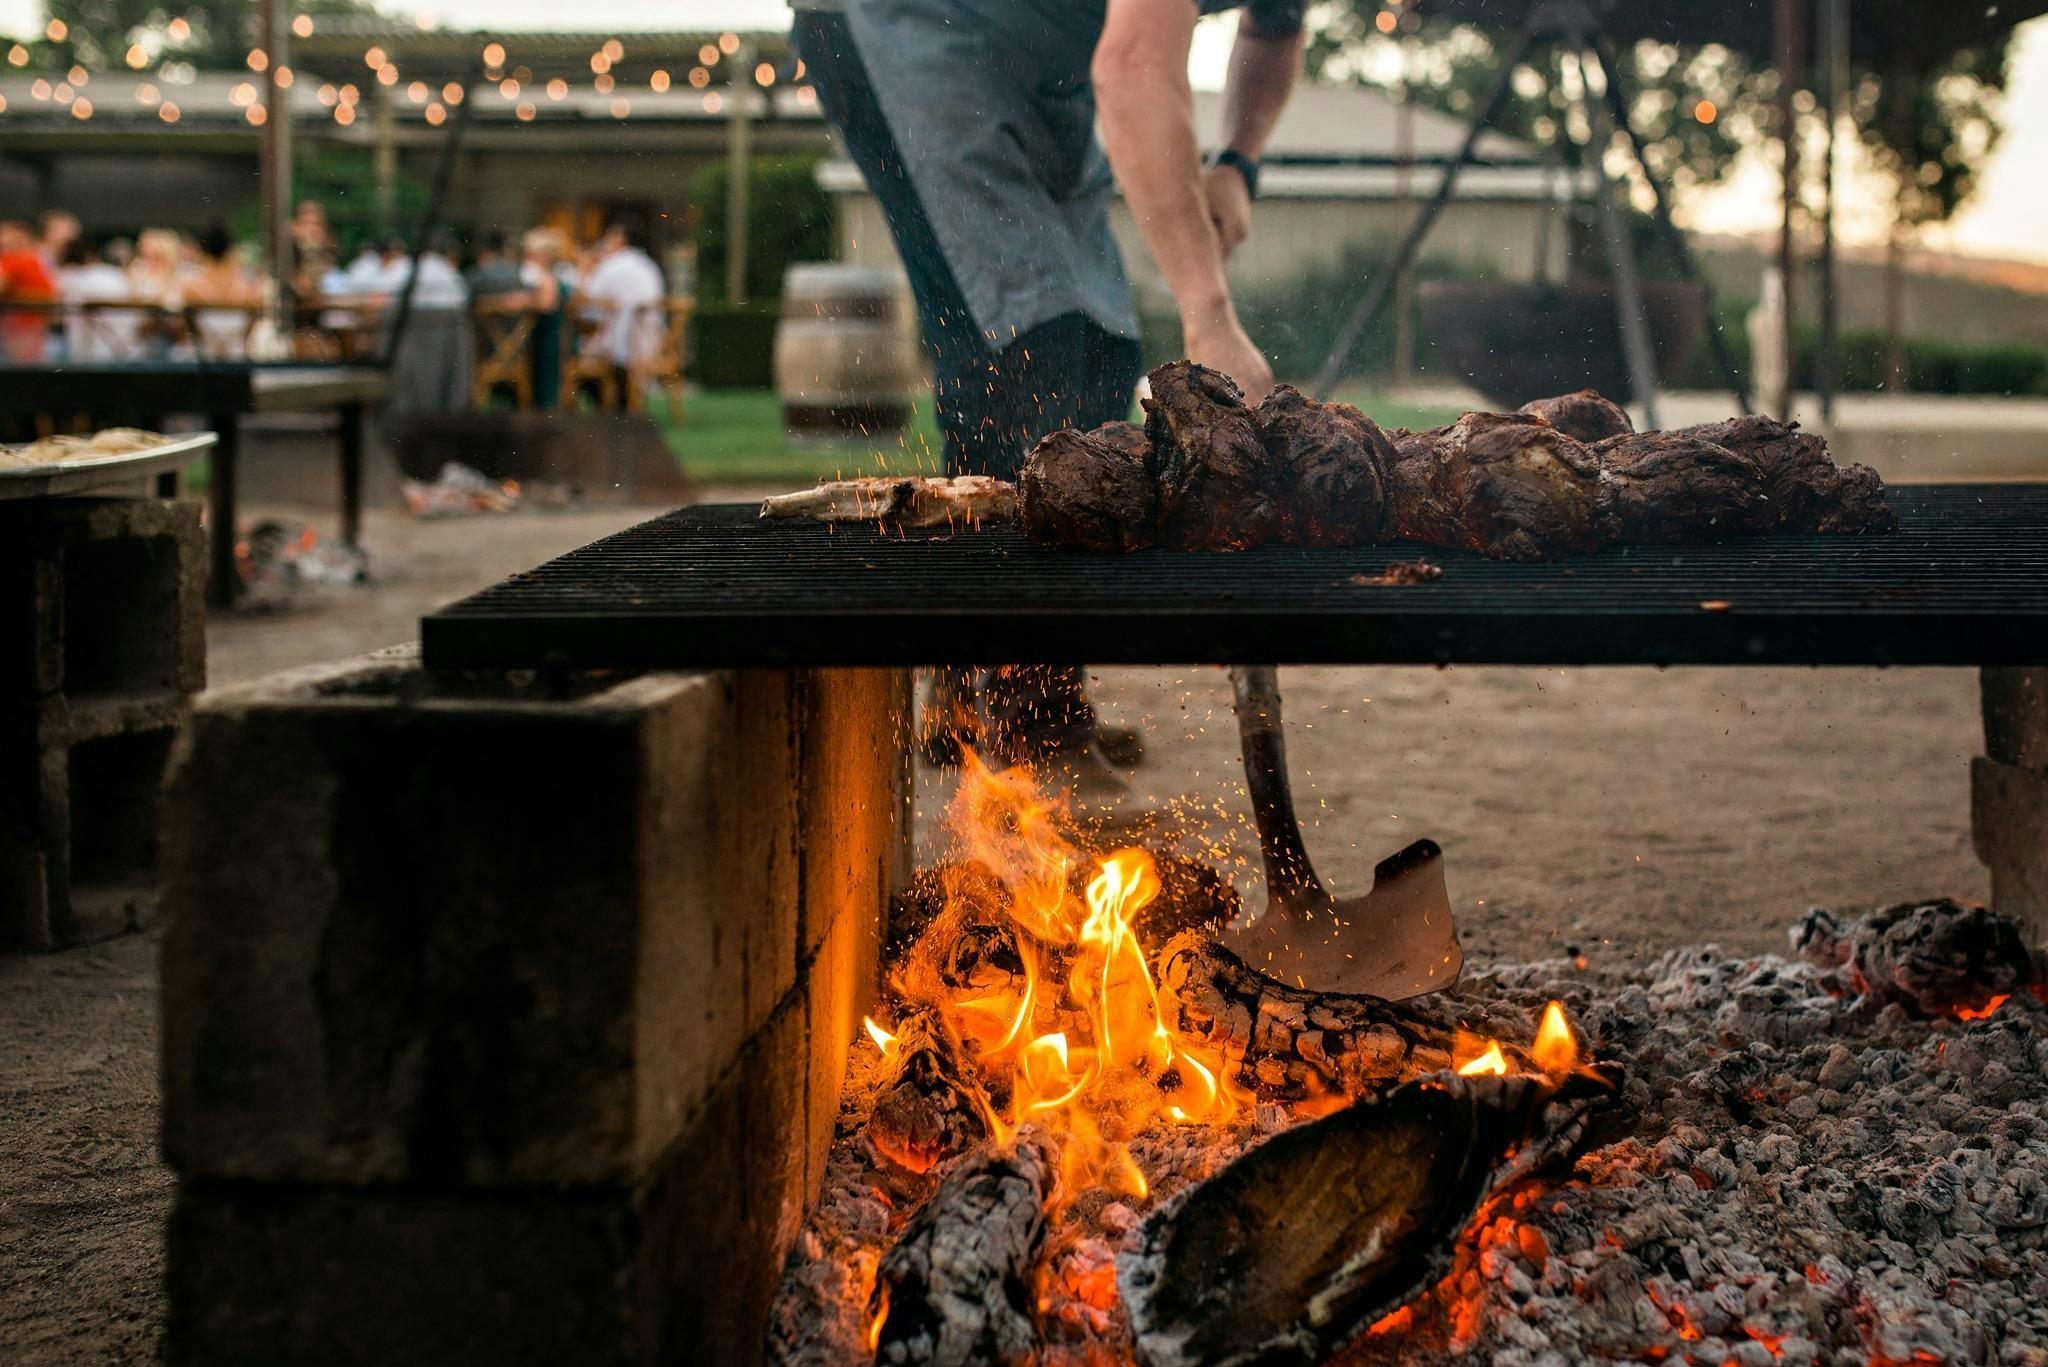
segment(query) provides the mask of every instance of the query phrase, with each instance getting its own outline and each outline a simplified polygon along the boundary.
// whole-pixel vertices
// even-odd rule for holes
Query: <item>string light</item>
[[[656,92],[666,92],[670,87],[671,83],[669,73],[663,69],[656,69],[649,77],[650,88]]]
[[[754,76],[756,83],[765,88],[770,87],[775,83],[776,75],[773,65],[767,62],[762,62],[755,67]]]
[[[54,88],[52,93],[55,100],[60,103],[69,104],[75,95],[73,88],[67,83],[59,82]]]
[[[599,94],[608,94],[614,89],[615,79],[610,74],[600,74],[593,79],[593,87]]]
[[[622,97],[613,100],[610,107],[610,112],[615,119],[623,119],[627,117],[630,111],[630,102]]]
[[[606,54],[600,51],[592,54],[589,64],[592,73],[603,74],[609,71],[612,61]]]
[[[459,82],[449,82],[442,87],[441,95],[444,102],[451,106],[461,104],[465,93],[464,88]]]
[[[140,69],[148,63],[148,55],[145,49],[138,43],[131,43],[123,57],[129,68]]]
[[[502,44],[494,41],[485,46],[482,55],[485,65],[492,67],[503,67],[506,55],[506,51]]]
[[[280,88],[289,88],[293,85],[295,78],[293,71],[287,66],[280,65],[274,75],[275,84]]]
[[[51,97],[52,91],[50,83],[45,79],[37,78],[30,87],[32,97],[39,101],[46,101]]]
[[[736,33],[727,32],[721,35],[718,41],[719,49],[724,53],[729,55],[736,52],[739,46],[739,39]]]
[[[546,92],[551,100],[560,100],[566,97],[569,88],[566,80],[559,77],[551,79],[547,84]]]
[[[502,97],[508,100],[515,100],[519,95],[521,88],[519,83],[516,79],[508,77],[499,83],[498,89]]]
[[[710,80],[710,73],[704,66],[699,66],[692,69],[688,77],[689,82],[694,88],[702,89],[708,85]]]
[[[232,87],[230,94],[231,103],[238,107],[246,108],[254,103],[257,93],[255,87],[247,82],[241,82]]]
[[[806,85],[798,87],[796,94],[796,98],[799,104],[807,107],[814,104],[817,99],[816,89]]]
[[[177,123],[181,116],[179,108],[174,102],[166,101],[158,107],[158,116],[164,123]]]
[[[147,106],[158,104],[161,100],[161,91],[154,83],[144,82],[137,87],[136,96],[137,102]]]
[[[89,99],[81,97],[75,100],[70,108],[74,117],[82,120],[92,117],[93,107]]]
[[[7,59],[10,64],[18,67],[26,65],[30,56],[29,51],[23,45],[16,43],[9,50]]]
[[[48,22],[45,28],[45,35],[48,40],[54,43],[64,42],[68,35],[68,27],[62,19],[52,18]]]
[[[723,99],[718,91],[709,91],[703,97],[703,108],[707,114],[717,114],[722,109]]]
[[[399,77],[399,71],[395,64],[387,64],[377,71],[377,79],[380,84],[388,87],[396,84]]]
[[[600,50],[614,63],[623,59],[623,44],[617,38],[610,38],[603,43]]]
[[[1377,30],[1383,34],[1391,34],[1395,29],[1398,23],[1398,16],[1389,10],[1382,10],[1375,16],[1374,23]]]
[[[416,80],[408,84],[407,93],[410,102],[417,104],[423,104],[427,102],[429,95],[429,88],[424,81]]]
[[[522,122],[529,122],[534,119],[537,111],[535,105],[530,102],[523,102],[516,107],[515,114],[518,120]]]
[[[340,102],[345,106],[352,106],[360,100],[360,90],[352,83],[345,83],[338,92]]]
[[[90,74],[80,65],[74,64],[67,73],[67,80],[74,88],[81,88],[90,83]]]
[[[295,17],[292,24],[292,32],[299,38],[308,38],[313,34],[315,26],[312,16],[302,13]]]
[[[181,43],[188,41],[191,36],[191,29],[188,21],[181,16],[171,18],[167,25],[167,34],[174,42]],[[167,121],[175,121],[175,114]]]
[[[259,104],[250,107],[245,113],[246,120],[253,126],[261,126],[267,119],[267,110],[263,105]]]
[[[336,108],[334,114],[335,121],[338,125],[346,127],[352,124],[356,117],[353,104],[343,103]]]
[[[321,86],[317,92],[317,98],[323,106],[331,108],[338,104],[339,96],[337,90],[332,84],[328,83]]]
[[[7,107],[7,102],[4,94],[0,94],[0,113],[4,113]]]
[[[700,62],[705,66],[715,65],[719,60],[721,55],[717,47],[712,44],[707,44],[700,48],[699,55]]]
[[[261,48],[252,48],[248,53],[245,60],[249,69],[260,73],[268,68],[269,61],[268,54]]]
[[[373,46],[364,53],[364,64],[373,71],[381,69],[387,62],[387,55],[381,47]]]
[[[1694,117],[1700,124],[1709,125],[1714,123],[1718,115],[1717,107],[1713,101],[1706,99],[1701,99],[1696,105],[1694,111]]]
[[[427,104],[424,114],[426,122],[431,126],[440,126],[446,118],[446,107],[438,102]]]

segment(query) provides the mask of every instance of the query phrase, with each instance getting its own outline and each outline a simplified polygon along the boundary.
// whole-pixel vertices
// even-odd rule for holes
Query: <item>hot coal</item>
[[[1603,471],[1599,501],[1601,512],[1619,541],[1645,544],[1698,542],[1733,533],[1757,530],[1775,522],[1774,505],[1767,499],[1761,468],[1748,456],[1683,433],[1653,432],[1618,436],[1592,444]]]
[[[1984,1011],[2011,995],[2048,982],[2048,963],[2013,921],[1981,907],[1940,899],[1931,902],[1899,904],[1850,921],[1821,908],[1812,908],[1793,929],[1793,944],[1800,956],[1833,975],[1844,990],[1899,1004],[1924,1017]]]
[[[1559,430],[1586,444],[1633,433],[1634,429],[1626,411],[1591,388],[1564,395],[1530,401],[1517,410],[1518,414],[1541,417]]]
[[[1833,970],[1771,956],[1729,956],[1709,947],[1669,953],[1644,966],[1565,960],[1499,968],[1442,996],[1447,1010],[1527,1010],[1556,995],[1589,1041],[1629,1063],[1634,1131],[1581,1157],[1571,1171],[1489,1204],[1456,1244],[1451,1272],[1421,1299],[1372,1327],[1344,1353],[1344,1367],[1561,1366],[1587,1362],[1736,1363],[1751,1367],[1865,1367],[1872,1362],[2032,1364],[2048,1358],[2048,1007],[2027,987],[1974,1018],[1924,1012],[1881,988],[1859,993]],[[879,1263],[941,1180],[972,1157],[914,1176],[875,1158],[863,1123],[887,1064],[864,1039],[850,1057],[844,1106],[818,1204],[798,1242],[771,1320],[770,1361],[783,1365],[869,1364],[867,1307]],[[1262,1103],[1227,1126],[1154,1125],[1129,1140],[1152,1191],[1144,1200],[1084,1190],[1048,1212],[1035,1313],[1045,1367],[1119,1360],[1132,1352],[1114,1274],[1116,1257],[1139,1248],[1145,1218],[1270,1135],[1306,1122],[1285,1105]],[[1956,917],[1945,908],[1898,921]]]

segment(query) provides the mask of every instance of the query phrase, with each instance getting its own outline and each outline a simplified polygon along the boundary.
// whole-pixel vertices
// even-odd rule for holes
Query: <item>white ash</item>
[[[1829,994],[1821,970],[1774,957],[1732,959],[1711,948],[1670,953],[1640,972],[1584,971],[1563,960],[1501,969],[1458,990],[1526,1001],[1560,996],[1582,1033],[1627,1068],[1640,1121],[1629,1138],[1583,1157],[1570,1180],[1490,1210],[1468,1235],[1452,1277],[1343,1355],[1343,1364],[1486,1362],[1502,1367],[1558,1367],[1587,1362],[1894,1365],[1955,1362],[2048,1367],[2048,1006],[2021,990],[1985,1019],[1914,1019],[1901,1003]],[[864,1046],[852,1061],[849,1095],[821,1200],[786,1275],[771,1331],[771,1361],[810,1364],[864,1363],[865,1300],[877,1256],[939,1174],[911,1179],[874,1160],[859,1132],[876,1063]],[[1057,1221],[1041,1289],[1047,1364],[1124,1360],[1120,1314],[1100,1309],[1101,1273],[1146,1209],[1221,1166],[1285,1116],[1264,1106],[1231,1130],[1160,1127],[1132,1143],[1152,1187],[1148,1202],[1083,1195]]]

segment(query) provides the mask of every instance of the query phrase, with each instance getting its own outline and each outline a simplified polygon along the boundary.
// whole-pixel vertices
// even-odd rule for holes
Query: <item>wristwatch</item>
[[[1224,165],[1232,167],[1241,175],[1251,199],[1257,199],[1260,165],[1258,161],[1228,147],[1215,151],[1210,160],[1211,166]]]

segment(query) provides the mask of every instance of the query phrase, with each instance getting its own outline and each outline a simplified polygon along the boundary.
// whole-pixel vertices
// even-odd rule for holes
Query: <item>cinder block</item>
[[[561,1364],[750,1367],[762,1358],[766,1313],[802,1212],[801,1071],[777,1066],[802,1052],[801,1002],[774,1014],[714,1091],[697,1122],[645,1182],[566,1189],[453,1193],[384,1186],[356,1189],[227,1182],[184,1183],[168,1228],[169,1361],[198,1367],[426,1363],[442,1367],[557,1367]]]
[[[440,683],[401,653],[289,675],[204,698],[173,761],[165,834],[164,1052],[166,1157],[186,1179],[504,1186],[631,1182],[649,1171],[705,1106],[746,1043],[795,989],[798,888],[794,682],[788,673],[710,673],[574,683],[563,697],[505,677]]]
[[[0,504],[0,943],[47,951],[149,925],[156,908],[154,830],[156,796],[172,732],[183,720],[191,693],[204,685],[202,540],[197,505],[150,499],[62,499]]]
[[[2048,774],[1980,756],[1972,762],[1972,828],[1975,853],[1991,873],[1993,908],[2027,924],[2035,943],[2048,943]]]
[[[846,907],[886,907],[888,893],[907,879],[907,859],[911,686],[908,670],[841,668],[806,671],[800,678],[802,721],[802,904],[799,944],[804,955],[816,953]]]

